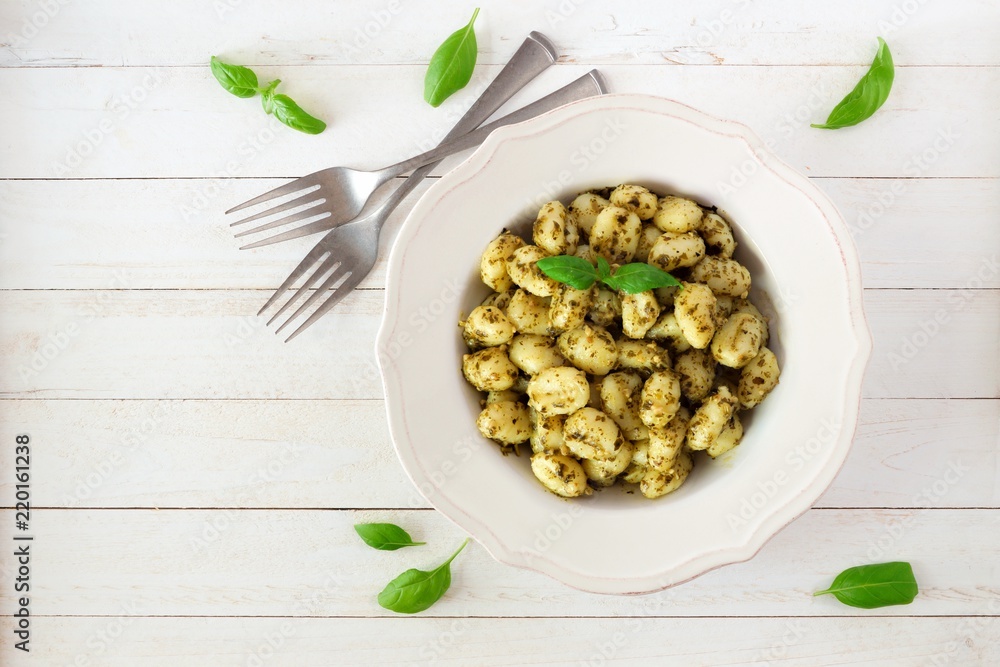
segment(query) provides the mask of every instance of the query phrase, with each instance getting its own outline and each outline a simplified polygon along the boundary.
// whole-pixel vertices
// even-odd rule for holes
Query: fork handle
[[[557,55],[554,47],[550,40],[540,33],[532,31],[493,81],[445,137],[444,141],[463,135],[473,130],[484,122],[518,91],[557,60]]]
[[[533,30],[487,88],[443,139],[439,147],[472,131],[483,123],[517,92],[548,67],[555,62],[558,57],[554,46],[547,37]],[[414,168],[409,168],[404,171],[398,171],[398,165],[393,165],[379,170],[379,182],[383,183]],[[430,173],[437,160],[421,163],[423,171],[412,174],[410,178],[419,181]],[[395,198],[393,206],[401,201],[402,196]]]
[[[445,137],[442,144],[465,134],[479,126],[516,93],[548,67],[555,62],[558,56],[552,43],[547,37],[536,31],[532,31],[493,81]],[[384,220],[391,211],[395,209],[423,178],[431,172],[437,162],[430,162],[420,167],[380,205]]]
[[[444,142],[434,149],[386,168],[380,172],[386,178],[398,176],[424,165],[436,162],[447,156],[478,145],[497,128],[524,121],[574,101],[602,94],[608,91],[602,74],[595,69],[569,84],[530,104],[499,119],[455,139]]]

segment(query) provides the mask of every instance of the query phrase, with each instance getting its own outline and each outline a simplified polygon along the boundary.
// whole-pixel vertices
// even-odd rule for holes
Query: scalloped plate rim
[[[654,593],[690,580],[716,568],[752,559],[770,539],[808,510],[827,489],[844,464],[852,444],[859,416],[862,380],[872,351],[872,338],[864,312],[860,260],[846,224],[830,198],[805,176],[777,157],[749,127],[736,121],[721,119],[674,100],[643,94],[610,94],[574,102],[524,122],[497,129],[469,157],[435,182],[412,208],[393,243],[388,263],[385,308],[376,341],[376,356],[383,384],[390,436],[407,476],[426,500],[453,523],[470,534],[499,562],[541,573],[581,591],[606,594],[633,595]],[[555,569],[551,562],[502,541],[493,534],[481,519],[471,516],[442,493],[430,498],[420,489],[423,481],[414,477],[414,462],[397,444],[402,436],[396,410],[401,398],[388,373],[389,360],[386,350],[398,321],[398,309],[394,309],[401,255],[407,239],[418,231],[414,223],[428,203],[478,173],[506,140],[539,132],[537,128],[558,118],[616,108],[625,104],[663,114],[676,116],[744,141],[756,157],[780,179],[804,192],[823,212],[840,247],[848,282],[850,321],[857,349],[847,378],[841,428],[830,456],[831,461],[803,492],[780,503],[744,541],[698,554],[670,569],[655,575],[630,578],[594,577],[586,573]]]

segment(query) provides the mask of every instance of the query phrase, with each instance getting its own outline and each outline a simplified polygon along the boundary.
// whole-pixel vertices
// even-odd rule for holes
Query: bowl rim
[[[863,378],[874,346],[864,310],[860,259],[846,222],[825,192],[777,156],[746,124],[716,117],[675,100],[646,94],[617,93],[599,96],[570,103],[524,122],[496,129],[472,154],[432,185],[412,208],[393,243],[388,262],[385,307],[376,340],[376,357],[383,384],[390,438],[406,474],[427,502],[481,544],[498,562],[541,573],[584,592],[631,595],[653,593],[678,585],[722,566],[751,560],[771,538],[808,510],[828,488],[842,468],[853,443],[859,417]],[[548,124],[579,115],[625,108],[665,115],[689,122],[715,133],[742,141],[760,165],[811,200],[820,210],[838,247],[845,271],[848,313],[856,347],[845,381],[841,429],[831,451],[828,465],[822,468],[803,491],[780,504],[742,542],[697,553],[681,563],[659,573],[631,578],[599,577],[557,566],[543,555],[505,544],[484,521],[467,513],[439,489],[431,498],[423,490],[423,481],[415,476],[422,469],[412,448],[401,447],[406,429],[402,419],[401,383],[392,378],[393,360],[388,351],[400,319],[398,284],[407,240],[418,230],[415,222],[429,204],[486,167],[504,142],[540,133]]]

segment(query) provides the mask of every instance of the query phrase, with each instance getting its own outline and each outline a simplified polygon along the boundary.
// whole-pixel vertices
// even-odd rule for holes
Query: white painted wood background
[[[12,648],[12,560],[1,547],[3,665],[684,665],[1000,665],[1000,131],[1000,3],[994,0],[695,1],[514,0],[485,5],[479,19],[480,63],[471,86],[435,111],[420,99],[425,62],[443,37],[467,20],[473,5],[451,0],[128,2],[120,0],[8,0],[0,6],[0,442],[3,541],[13,532],[13,435],[29,432],[33,445],[32,652],[27,656]],[[377,606],[374,595],[401,569],[433,565],[462,539],[461,532],[427,506],[406,479],[388,441],[372,346],[383,303],[384,259],[358,292],[292,345],[284,345],[251,315],[315,239],[241,253],[220,211],[286,179],[337,163],[370,168],[413,154],[454,122],[532,28],[549,34],[564,57],[514,101],[525,102],[598,65],[615,91],[661,94],[748,124],[832,197],[854,229],[863,260],[867,308],[875,340],[855,446],[841,474],[815,507],[768,543],[758,556],[654,596],[619,598],[582,594],[536,574],[499,565],[474,544],[455,562],[453,587],[444,600],[419,617],[396,617]],[[862,611],[809,595],[847,565],[897,559],[912,561],[922,592],[911,606]],[[254,67],[331,125],[315,138],[270,124],[256,104],[221,91],[205,66],[211,53]],[[887,37],[897,65],[893,94],[878,115],[857,128],[833,132],[809,130],[858,79],[873,55],[876,34]],[[431,546],[394,554],[373,552],[356,540],[351,525],[360,520],[397,521]]]

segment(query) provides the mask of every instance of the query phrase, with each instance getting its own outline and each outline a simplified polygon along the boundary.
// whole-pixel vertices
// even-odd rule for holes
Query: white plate
[[[811,506],[833,480],[848,452],[856,425],[862,378],[872,345],[863,312],[859,260],[845,223],[828,198],[807,179],[779,160],[744,125],[716,119],[677,102],[641,95],[610,95],[570,104],[531,121],[495,131],[472,156],[433,185],[413,209],[400,232],[389,261],[386,310],[377,341],[391,435],[403,467],[427,500],[505,563],[542,572],[581,590],[628,595],[664,589],[716,567],[751,558],[771,536]],[[780,384],[747,421],[745,439],[729,456],[697,467],[680,491],[653,501],[612,488],[583,499],[565,500],[546,492],[530,473],[526,455],[506,457],[475,430],[479,396],[460,375],[461,342],[457,322],[489,292],[478,279],[479,254],[502,228],[528,229],[540,203],[557,198],[567,202],[579,191],[627,182],[645,185],[661,193],[678,193],[717,207],[733,223],[739,246],[736,257],[750,269],[754,282],[752,298],[771,317],[772,347],[783,366]]]

